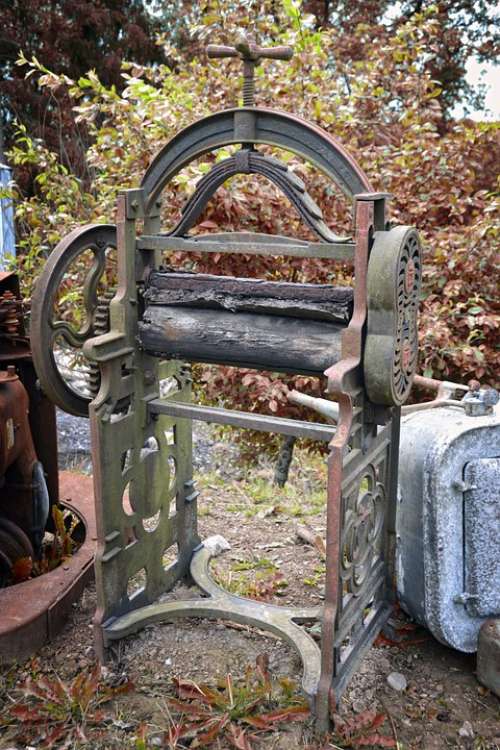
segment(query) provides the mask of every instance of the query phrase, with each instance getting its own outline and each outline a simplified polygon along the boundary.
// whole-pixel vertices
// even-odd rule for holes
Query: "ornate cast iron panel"
[[[252,68],[261,57],[289,58],[290,50],[266,51],[252,45],[211,49],[212,56],[241,56],[245,66],[245,107],[213,114],[181,131],[165,146],[147,170],[140,189],[124,191],[118,199],[116,235],[113,227],[87,227],[69,236],[55,251],[40,281],[34,303],[33,338],[42,342],[37,355],[41,385],[66,409],[78,412],[87,409],[88,395],[77,402],[58,382],[53,353],[54,331],[60,331],[100,369],[99,392],[90,405],[98,543],[96,570],[98,599],[95,628],[99,657],[104,658],[107,644],[153,622],[187,616],[233,619],[273,630],[296,648],[304,663],[303,686],[322,730],[328,726],[330,708],[337,702],[362,655],[375,638],[391,608],[400,406],[406,399],[415,372],[417,349],[416,320],[421,268],[418,234],[411,227],[390,227],[386,219],[387,195],[373,192],[367,177],[345,150],[326,132],[291,115],[253,107]],[[196,493],[192,477],[191,421],[197,419],[329,441],[327,502],[326,575],[324,606],[314,609],[275,607],[229,595],[214,584],[208,574],[211,545],[200,543],[196,526]],[[326,371],[329,397],[339,405],[336,426],[237,412],[191,404],[191,386],[188,366],[174,359],[172,341],[182,328],[184,355],[189,361],[203,361],[194,333],[208,321],[218,343],[217,360],[224,362],[224,344],[231,329],[267,332],[261,321],[269,316],[269,327],[299,325],[303,311],[313,320],[317,309],[336,355]],[[171,250],[228,252],[354,260],[355,284],[346,319],[328,324],[318,292],[297,284],[297,299],[290,300],[290,285],[270,284],[252,309],[253,286],[246,280],[199,276],[196,284],[219,284],[210,294],[218,303],[205,306],[191,288],[192,307],[165,303],[161,299],[161,252]],[[186,237],[217,187],[235,173],[264,173],[286,193],[320,241],[313,244],[289,238],[239,234]],[[304,184],[277,161],[259,152],[259,143],[286,149],[315,165],[354,199],[353,238],[340,237],[325,225],[320,209],[309,197]],[[160,230],[160,192],[183,167],[206,152],[235,143],[242,149],[203,177],[177,225],[165,233]],[[85,285],[86,324],[76,332],[54,320],[54,297],[67,261],[89,250],[96,256]],[[103,247],[117,245],[118,287],[106,313],[99,307],[96,292],[104,261]],[[158,598],[189,572],[207,598],[158,603]],[[323,340],[296,336],[290,371],[300,371],[304,347],[324,347]],[[155,357],[146,353],[145,332],[151,321],[163,319],[167,311],[173,323],[156,329]],[[242,349],[233,349],[240,365],[257,360],[248,347],[260,346],[250,335],[241,337]],[[322,623],[321,643],[319,647],[300,624],[317,618]],[[273,370],[272,343],[268,337],[261,350],[270,352],[259,364]],[[322,413],[321,399],[308,399],[313,409]],[[160,284],[155,292],[147,289],[149,277]],[[144,221],[143,235],[136,237],[136,221]],[[293,308],[295,318],[280,314]],[[337,410],[323,411],[328,419]],[[225,298],[224,283],[232,298]]]

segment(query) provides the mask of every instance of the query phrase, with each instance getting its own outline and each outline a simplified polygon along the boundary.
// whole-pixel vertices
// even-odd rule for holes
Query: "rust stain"
[[[83,521],[85,528],[85,540],[79,549],[65,564],[42,576],[9,587],[0,591],[0,603],[2,614],[0,621],[0,661],[7,663],[23,660],[33,654],[60,631],[67,619],[72,605],[80,596],[85,586],[93,577],[93,559],[95,550],[96,534],[92,478],[84,475],[71,472],[60,472],[60,490],[63,504],[78,515]]]

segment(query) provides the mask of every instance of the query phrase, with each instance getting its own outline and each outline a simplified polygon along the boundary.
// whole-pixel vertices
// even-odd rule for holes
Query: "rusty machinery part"
[[[13,561],[19,557],[34,557],[34,549],[28,536],[18,525],[11,521],[0,517],[0,542],[3,552],[9,555]],[[3,542],[5,539],[5,547]],[[6,549],[8,543],[8,549]]]
[[[363,363],[365,384],[369,398],[375,403],[390,406],[400,406],[405,402],[411,389],[417,365],[418,349],[417,315],[419,300],[422,268],[419,235],[413,227],[397,226],[385,232],[376,232],[368,266],[367,287],[367,297],[368,307],[366,344]]]
[[[0,517],[0,589],[11,581],[13,571],[17,563],[24,559],[29,559],[33,560],[35,556],[34,550],[28,537],[20,527],[13,522]]]
[[[260,47],[251,41],[243,38],[233,47],[221,45],[215,45],[211,44],[207,46],[207,54],[209,58],[240,58],[243,62],[243,106],[250,107],[254,105],[255,91],[255,81],[254,76],[255,66],[260,64],[262,59],[289,60],[293,57],[293,48],[286,46],[268,48]]]
[[[58,339],[83,358],[82,349],[85,341],[95,335],[96,313],[99,304],[98,285],[105,272],[107,250],[116,247],[116,228],[112,225],[98,225],[88,225],[73,231],[58,244],[51,254],[36,284],[32,299],[30,335],[34,364],[44,393],[63,410],[78,416],[87,416],[92,393],[88,390],[71,384],[61,371],[56,359],[55,352]],[[86,316],[84,323],[78,330],[65,320],[57,320],[55,308],[63,279],[72,264],[87,251],[91,251],[94,257],[83,286],[83,300]]]
[[[69,558],[65,558],[63,563],[42,574],[25,579],[29,568],[27,561],[15,566],[5,583],[16,583],[0,590],[1,611],[0,622],[0,661],[3,666],[23,662],[56,636],[66,623],[85,586],[93,580],[93,561],[96,535],[92,486],[92,477],[74,472],[64,471],[60,474],[61,496],[72,500],[62,502],[60,507],[70,513],[65,517],[66,527],[71,523],[72,538],[77,544]],[[0,550],[0,558],[6,570],[10,567],[10,561],[3,558]]]
[[[146,215],[150,214],[164,187],[187,165],[208,152],[234,144],[264,144],[277,147],[301,157],[333,180],[348,197],[372,191],[372,186],[363,171],[341,144],[326,131],[292,114],[261,108],[237,109],[223,111],[210,115],[188,126],[174,136],[159,152],[148,167],[140,186],[144,193],[144,211]]]
[[[9,557],[0,549],[0,589],[7,585],[11,577],[13,564]]]
[[[27,392],[17,375],[14,366],[9,366],[7,370],[0,372],[0,475],[2,482],[0,489],[0,519],[16,524],[30,539],[36,555],[39,553],[49,511],[50,501],[42,465],[37,459],[34,447],[28,418],[29,408],[29,400]]]
[[[6,289],[0,296],[0,337],[7,337],[10,339],[14,339],[22,335],[22,326],[23,306],[22,301],[18,299],[10,289]]]
[[[318,238],[326,242],[348,242],[352,237],[336,235],[324,222],[322,211],[309,194],[303,181],[283,163],[277,159],[244,147],[234,155],[217,163],[197,184],[194,192],[183,208],[181,219],[170,233],[175,236],[184,236],[193,226],[218,188],[236,174],[260,174],[278,186],[296,209],[305,223]]]
[[[0,517],[0,589],[10,581],[13,569],[18,561],[29,558],[32,560],[35,558],[35,552],[29,538],[19,526],[13,522]]]

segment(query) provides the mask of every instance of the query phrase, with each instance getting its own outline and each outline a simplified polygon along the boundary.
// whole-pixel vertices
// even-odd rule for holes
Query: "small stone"
[[[463,725],[462,725],[458,731],[459,736],[463,738],[472,739],[474,738],[474,733],[472,725],[469,721],[464,721]]]
[[[405,677],[401,673],[393,672],[388,675],[387,680],[388,685],[394,690],[399,692],[403,692],[407,687],[407,681]]]
[[[221,535],[214,535],[204,540],[203,545],[210,552],[212,557],[218,556],[224,551],[230,550],[231,546],[227,540]]]

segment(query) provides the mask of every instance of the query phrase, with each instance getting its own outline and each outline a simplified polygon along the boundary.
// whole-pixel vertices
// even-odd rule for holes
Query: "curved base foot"
[[[320,650],[313,638],[298,623],[320,619],[322,611],[320,607],[300,608],[284,607],[258,602],[228,593],[212,580],[209,573],[209,562],[214,553],[202,544],[193,554],[190,567],[191,576],[202,591],[207,594],[207,598],[176,601],[148,605],[129,612],[108,622],[102,626],[106,645],[113,640],[119,639],[138,631],[148,624],[185,617],[202,617],[210,619],[226,619],[268,630],[284,640],[296,650],[303,663],[302,689],[310,701],[314,700],[321,671]]]

